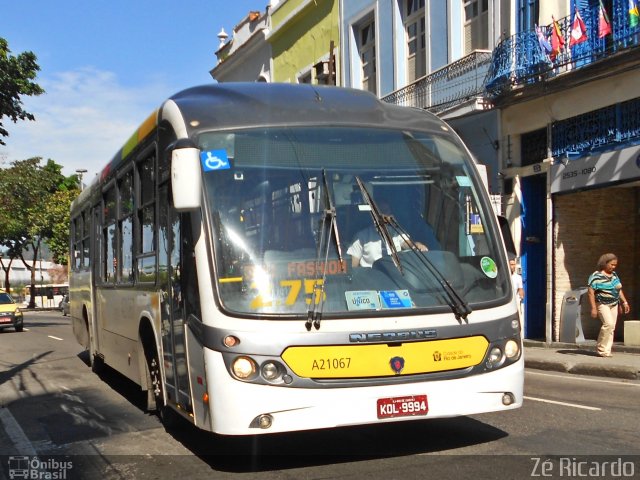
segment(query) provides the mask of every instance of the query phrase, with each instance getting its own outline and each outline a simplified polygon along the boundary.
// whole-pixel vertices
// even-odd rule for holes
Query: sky
[[[79,169],[87,169],[82,182],[88,184],[103,168],[142,122],[167,98],[185,88],[214,82],[209,72],[217,63],[215,52],[219,46],[218,34],[222,28],[231,36],[233,28],[251,11],[265,11],[268,0],[28,0],[0,0],[0,36],[6,40],[13,56],[29,50],[36,55],[40,70],[35,81],[47,92],[38,97],[22,97],[24,109],[36,117],[35,122],[19,121],[15,124],[7,117],[2,118],[3,126],[10,132],[0,147],[0,168],[8,168],[13,161],[36,157],[53,160],[63,166],[63,174],[72,175]]]

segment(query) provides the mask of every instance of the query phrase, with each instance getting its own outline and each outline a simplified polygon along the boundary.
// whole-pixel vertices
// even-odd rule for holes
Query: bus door
[[[192,398],[194,394],[199,398],[205,392],[203,347],[187,324],[187,320],[199,322],[200,314],[193,244],[193,236],[191,230],[190,214],[179,214],[172,208],[167,185],[160,187],[160,247],[162,260],[166,266],[166,274],[162,278],[162,337],[165,372],[165,386],[168,398],[171,403],[178,404],[182,409],[194,414],[197,422],[203,413],[202,406],[196,405],[195,412]],[[200,381],[194,381],[194,377],[199,377]],[[203,390],[196,393],[193,389]]]
[[[186,359],[186,347],[184,337],[185,318],[182,306],[181,271],[180,261],[182,248],[180,217],[170,206],[167,193],[168,187],[164,185],[160,189],[160,268],[162,273],[160,286],[162,299],[161,312],[161,329],[163,357],[165,373],[165,388],[169,402],[173,404],[180,404],[184,410],[191,411],[191,404],[188,379],[188,367]]]

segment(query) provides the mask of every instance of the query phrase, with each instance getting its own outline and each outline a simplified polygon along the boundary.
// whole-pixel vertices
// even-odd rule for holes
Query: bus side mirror
[[[202,180],[200,162],[200,150],[192,147],[186,148],[177,148],[172,151],[171,162],[171,179],[173,198],[173,203],[176,210],[181,211],[187,211],[199,209],[201,205],[202,187]]]

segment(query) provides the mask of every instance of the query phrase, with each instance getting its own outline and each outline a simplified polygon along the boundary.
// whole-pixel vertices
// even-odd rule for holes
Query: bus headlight
[[[232,370],[234,375],[238,378],[242,380],[246,380],[254,377],[257,371],[257,366],[256,362],[252,359],[248,357],[242,356],[235,359],[232,364]]]
[[[519,343],[514,340],[508,340],[505,345],[505,353],[506,357],[510,359],[515,358],[519,355],[520,348],[519,347]]]
[[[502,350],[498,347],[496,346],[491,349],[488,356],[487,355],[486,367],[488,368],[492,368],[498,365],[502,359]]]
[[[283,370],[276,362],[272,361],[267,361],[262,365],[261,369],[261,373],[263,378],[268,381],[274,381],[278,379],[282,374]]]

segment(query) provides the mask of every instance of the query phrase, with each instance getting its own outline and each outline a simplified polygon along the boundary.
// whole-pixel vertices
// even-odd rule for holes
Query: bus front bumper
[[[252,384],[239,381],[229,376],[219,352],[206,351],[209,372],[216,383],[215,388],[209,384],[209,410],[212,432],[227,435],[253,435],[401,421],[419,420],[450,417],[516,409],[522,405],[523,397],[524,362],[523,358],[511,365],[488,373],[451,380],[439,380],[378,386],[355,386],[348,388],[296,388]],[[426,413],[422,407],[418,413],[397,411],[397,407],[390,406],[394,399],[410,398],[426,402]]]

